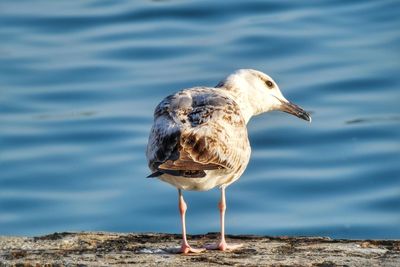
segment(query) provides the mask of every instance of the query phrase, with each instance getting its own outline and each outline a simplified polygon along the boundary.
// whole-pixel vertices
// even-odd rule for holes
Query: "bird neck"
[[[239,105],[242,114],[247,125],[251,117],[270,110],[264,110],[263,96],[259,94],[258,90],[256,88],[250,87],[246,81],[242,79],[238,79],[237,77],[227,77],[229,78],[217,86],[217,88],[222,90]]]
[[[254,114],[254,112],[253,108],[250,104],[248,97],[248,95],[244,93],[239,90],[228,90],[225,88],[221,88],[227,95],[237,103],[240,109],[242,115],[246,123],[246,125]]]

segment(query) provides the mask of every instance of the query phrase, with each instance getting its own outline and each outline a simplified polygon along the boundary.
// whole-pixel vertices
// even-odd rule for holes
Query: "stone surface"
[[[227,242],[244,243],[243,248],[233,252],[209,251],[199,254],[182,255],[174,253],[175,249],[180,246],[180,235],[156,233],[130,234],[95,232],[84,232],[80,233],[59,233],[38,237],[0,237],[0,266],[108,266],[123,265],[152,266],[215,266],[219,265],[254,266],[400,266],[400,240],[335,240],[327,238],[313,237],[270,237],[266,236],[232,235],[227,236]],[[199,247],[215,242],[218,238],[218,234],[211,233],[204,235],[193,235],[188,237],[192,246]]]

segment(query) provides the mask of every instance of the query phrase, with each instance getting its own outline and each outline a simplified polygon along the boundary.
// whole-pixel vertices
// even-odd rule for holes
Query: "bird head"
[[[260,114],[265,112],[277,110],[285,112],[307,121],[311,122],[311,118],[310,114],[296,104],[292,103],[285,98],[281,92],[279,87],[275,81],[271,77],[264,73],[253,69],[240,69],[226,78],[220,85],[219,87],[224,87],[235,96],[235,99],[242,108],[244,113],[248,113],[250,118],[251,116]]]

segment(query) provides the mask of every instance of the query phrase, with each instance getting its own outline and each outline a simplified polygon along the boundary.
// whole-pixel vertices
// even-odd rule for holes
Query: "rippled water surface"
[[[144,154],[155,105],[165,96],[180,89],[200,85],[212,86],[236,68],[255,68],[270,74],[278,83],[287,98],[311,111],[314,123],[309,124],[286,114],[275,112],[256,117],[248,125],[253,152],[250,164],[240,180],[228,188],[227,232],[276,235],[318,235],[349,238],[400,238],[400,5],[398,1],[228,1],[73,1],[0,1],[0,235],[35,235],[57,231],[96,230],[129,232],[138,231],[180,232],[176,189],[155,179],[144,179],[149,174]],[[188,207],[188,233],[202,233],[219,230],[218,189],[206,192],[185,192]]]

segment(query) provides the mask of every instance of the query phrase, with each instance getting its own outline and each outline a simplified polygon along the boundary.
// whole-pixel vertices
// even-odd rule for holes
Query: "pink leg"
[[[230,250],[234,250],[239,248],[242,247],[242,244],[227,244],[225,238],[225,214],[226,208],[225,191],[225,187],[221,187],[221,199],[218,206],[219,206],[220,214],[221,229],[221,233],[220,242],[216,244],[206,246],[207,249],[214,249],[212,250],[218,249],[223,251]]]
[[[199,253],[203,251],[205,250],[203,249],[197,249],[193,248],[188,244],[186,236],[186,231],[185,216],[187,208],[187,206],[183,198],[183,197],[182,193],[180,189],[178,189],[179,197],[179,209],[181,217],[182,227],[182,243],[181,247],[180,252],[185,254],[190,253]]]

